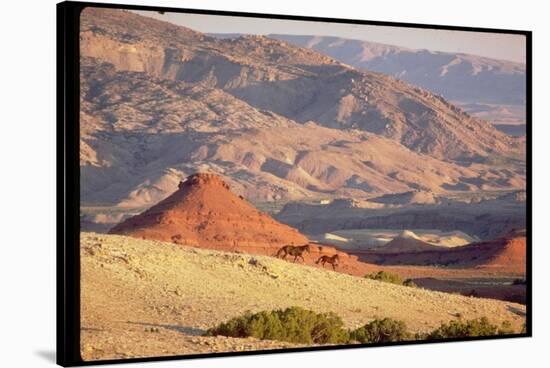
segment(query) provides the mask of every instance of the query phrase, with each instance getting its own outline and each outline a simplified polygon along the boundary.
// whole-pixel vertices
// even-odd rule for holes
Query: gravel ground
[[[348,328],[355,328],[377,318],[389,317],[405,321],[412,332],[428,331],[460,315],[466,319],[486,316],[496,325],[508,320],[518,330],[523,326],[525,309],[523,305],[487,299],[474,298],[389,284],[276,259],[272,257],[231,253],[179,246],[172,244],[113,235],[83,233],[81,237],[81,353],[84,360],[110,359],[136,357],[190,354],[279,348],[297,346],[288,343],[219,337],[201,337],[206,329],[246,311],[256,311],[298,306],[321,312],[332,311],[341,316]]]

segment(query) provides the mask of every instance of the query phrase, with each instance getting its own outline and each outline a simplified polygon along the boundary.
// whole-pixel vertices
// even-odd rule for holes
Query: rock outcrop
[[[464,246],[422,251],[406,251],[398,253],[372,252],[366,252],[359,256],[360,260],[386,265],[408,265],[441,266],[453,268],[471,268],[484,269],[512,273],[525,273],[527,265],[526,256],[526,235],[524,230],[512,230],[505,235],[493,240],[474,243]]]
[[[308,243],[308,239],[293,228],[275,221],[266,213],[258,211],[242,197],[232,193],[228,184],[219,176],[207,173],[196,173],[180,183],[177,191],[156,205],[136,216],[127,219],[110,230],[110,234],[121,234],[146,239],[151,239],[198,247],[236,251],[244,251],[248,253],[273,254],[280,246],[288,244],[300,245]]]

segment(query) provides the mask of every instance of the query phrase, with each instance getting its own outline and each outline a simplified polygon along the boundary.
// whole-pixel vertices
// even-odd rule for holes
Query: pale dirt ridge
[[[518,304],[403,287],[278,260],[272,257],[230,253],[182,246],[169,243],[136,239],[123,236],[82,233],[81,238],[81,314],[82,318],[81,353],[85,360],[171,355],[288,347],[286,343],[217,337],[200,337],[206,329],[248,310],[256,311],[298,306],[321,312],[333,311],[342,317],[347,327],[357,327],[377,317],[388,317],[404,320],[412,331],[427,331],[460,315],[466,319],[487,316],[497,325],[508,319],[518,331],[524,322],[525,307]]]
[[[486,122],[472,118],[441,97],[385,75],[355,69],[314,51],[264,37],[247,36],[232,40],[219,40],[183,27],[122,11],[87,8],[81,17],[81,134],[83,150],[81,155],[82,195],[84,204],[127,207],[143,207],[157,202],[174,190],[179,179],[202,169],[231,177],[235,188],[250,199],[267,201],[324,197],[354,197],[421,190],[437,194],[443,192],[525,188],[525,171],[521,163],[525,154],[525,142],[503,135]]]

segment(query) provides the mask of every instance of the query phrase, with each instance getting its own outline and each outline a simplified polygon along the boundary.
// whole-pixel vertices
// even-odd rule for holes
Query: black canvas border
[[[189,359],[312,351],[339,350],[371,347],[442,343],[466,341],[493,340],[526,337],[533,337],[532,280],[532,108],[532,31],[443,25],[344,19],[303,16],[208,10],[150,6],[67,1],[57,4],[56,14],[57,36],[56,94],[57,98],[56,159],[56,235],[57,239],[56,270],[56,321],[57,331],[56,338],[56,363],[63,366],[76,366]],[[512,335],[421,341],[295,348],[285,349],[185,355],[87,361],[83,361],[80,355],[80,259],[79,250],[80,228],[79,109],[80,98],[79,59],[79,46],[80,12],[86,7],[90,7],[187,13],[321,22],[464,31],[524,35],[526,39],[526,154],[527,228],[527,270],[526,332]]]

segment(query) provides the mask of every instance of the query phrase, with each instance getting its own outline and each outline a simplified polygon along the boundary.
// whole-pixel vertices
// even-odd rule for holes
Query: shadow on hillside
[[[510,306],[508,306],[507,309],[511,312],[518,315],[523,317],[527,315],[526,314],[523,310]]]
[[[202,329],[186,326],[171,325],[163,324],[158,324],[139,322],[133,322],[129,321],[126,323],[130,324],[139,325],[148,327],[163,328],[181,333],[187,335],[201,336],[207,331]]]
[[[103,329],[87,327],[81,327],[81,331],[86,331],[97,332],[101,332],[105,331]]]

